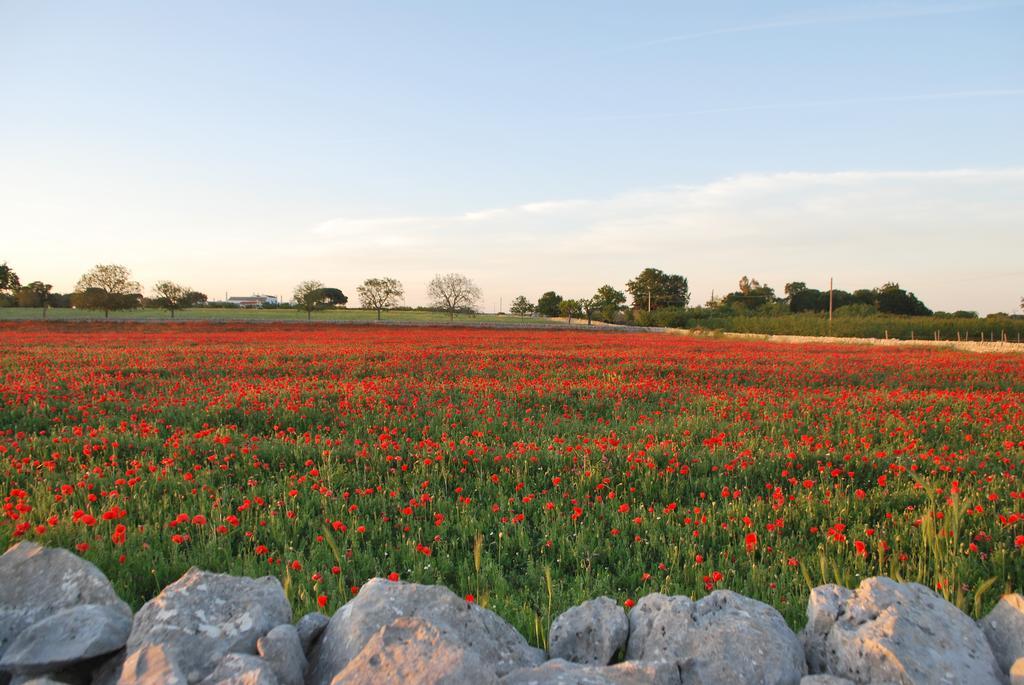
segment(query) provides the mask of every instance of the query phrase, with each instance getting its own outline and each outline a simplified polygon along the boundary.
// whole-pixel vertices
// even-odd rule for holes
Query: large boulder
[[[823,632],[804,632],[809,651],[823,656],[825,671],[859,683],[890,682],[908,685],[969,683],[976,685],[998,685],[1001,681],[997,663],[981,629],[967,616],[927,587],[914,583],[899,583],[884,577],[864,579],[853,594],[838,593],[839,602],[819,602],[820,613],[835,611],[829,628]],[[822,628],[830,622],[826,616],[818,616]]]
[[[57,672],[69,666],[114,652],[124,647],[132,625],[131,617],[110,606],[88,604],[75,606],[56,613],[35,623],[20,633],[9,646],[0,661],[0,669],[14,674],[39,675]]]
[[[704,683],[747,682],[768,685],[797,685],[806,670],[802,645],[778,611],[767,605],[727,590],[718,590],[696,602],[685,596],[668,596],[658,593],[642,597],[629,614],[630,630],[626,656],[630,660],[678,662],[688,675],[688,680]]]
[[[571,608],[557,617],[551,626],[549,634],[549,654],[552,659],[560,659],[585,665],[604,666],[610,663],[618,650],[625,647],[629,632],[629,624],[624,609],[609,597],[600,597]]]
[[[1024,657],[1024,598],[1019,594],[1008,594],[1003,596],[990,613],[979,622],[1001,669],[1008,673],[1016,660]]]
[[[269,665],[258,657],[249,654],[229,653],[223,657],[211,674],[201,681],[201,685],[280,685]]]
[[[330,681],[331,685],[378,685],[382,683],[401,683],[405,685],[439,685],[443,683],[472,683],[476,685],[489,685],[498,683],[493,666],[486,665],[477,654],[462,647],[458,638],[449,627],[435,626],[420,617],[401,617],[382,627],[373,635],[359,653],[338,673]]]
[[[374,634],[399,617],[418,617],[451,635],[463,649],[475,653],[500,676],[516,668],[540,664],[544,658],[543,652],[530,646],[520,634],[499,616],[459,597],[444,587],[373,579],[365,584],[357,595],[334,614],[311,655],[307,682],[311,685],[326,685],[359,653]]]
[[[298,632],[295,626],[288,624],[283,624],[276,627],[257,641],[257,650],[261,658],[268,663],[281,685],[303,685],[303,678],[307,663]]]
[[[0,658],[4,655],[14,639],[33,624],[58,612],[80,605],[94,605],[108,608],[131,619],[131,608],[118,597],[109,581],[97,567],[66,550],[57,548],[46,548],[31,542],[20,542],[7,550],[0,558]]]
[[[303,616],[295,625],[297,632],[304,654],[309,654],[312,647],[315,642],[320,636],[330,621],[329,617],[321,613],[313,612]]]
[[[834,584],[829,584],[816,587],[810,592],[806,611],[807,623],[799,635],[804,645],[806,660],[811,674],[825,673],[827,666],[827,656],[825,652],[826,639],[836,620],[845,610],[845,605],[853,596],[853,590]]]
[[[291,607],[277,578],[267,577],[255,579],[206,572],[193,568],[142,607],[136,615],[127,644],[128,657],[146,645],[161,645],[166,651],[167,657],[181,669],[189,683],[199,682],[212,672],[229,652],[255,655],[257,639],[276,626],[291,621]]]
[[[518,669],[506,675],[499,681],[501,685],[680,685],[684,682],[679,667],[674,663],[665,661],[653,662],[625,662],[611,666],[588,666],[556,658],[548,661],[540,666]]]
[[[160,644],[148,644],[137,649],[129,656],[123,653],[110,660],[99,668],[94,675],[92,685],[187,685],[187,680],[180,667],[168,654],[166,649]]]

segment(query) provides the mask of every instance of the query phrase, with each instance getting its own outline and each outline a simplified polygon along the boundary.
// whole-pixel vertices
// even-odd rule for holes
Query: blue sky
[[[391,275],[405,282],[408,304],[424,304],[426,283],[435,272],[461,271],[481,284],[486,309],[553,288],[568,297],[588,295],[606,282],[619,287],[647,265],[688,276],[696,303],[728,290],[746,273],[781,290],[788,279],[854,289],[897,280],[935,309],[1014,310],[1024,292],[1024,2],[589,2],[585,3],[107,2],[0,1],[0,255],[26,280],[45,280],[64,292],[94,263],[123,262],[147,286],[166,277],[215,295],[261,292],[288,295],[299,280],[315,278],[355,296],[355,286],[368,276]]]

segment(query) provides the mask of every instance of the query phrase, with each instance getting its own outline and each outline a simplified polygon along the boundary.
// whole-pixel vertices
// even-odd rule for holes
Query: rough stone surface
[[[260,656],[271,668],[281,685],[303,685],[303,676],[307,666],[307,662],[296,627],[290,624],[283,624],[276,627],[257,641],[257,650]]]
[[[865,579],[850,598],[844,602],[824,642],[825,667],[828,672],[858,682],[890,682],[911,685],[969,683],[976,685],[995,685],[1002,682],[997,663],[981,629],[968,617],[927,587],[914,583],[901,584],[883,577]]]
[[[1009,675],[1010,685],[1024,685],[1024,658],[1018,658],[1011,666],[1009,670]]]
[[[675,663],[665,661],[655,662],[625,662],[611,666],[588,666],[556,658],[536,667],[518,669],[504,676],[499,682],[503,685],[678,685],[682,682],[680,670]]]
[[[1024,598],[1019,594],[1008,594],[1003,596],[990,613],[979,622],[1001,669],[1007,673],[1015,661],[1024,657]]]
[[[845,611],[844,607],[853,595],[853,590],[834,584],[827,584],[813,589],[810,594],[806,611],[807,623],[799,635],[804,647],[807,663],[811,674],[823,673],[826,669],[825,641],[830,630],[841,613]]]
[[[110,606],[86,604],[72,607],[56,613],[31,625],[13,640],[0,660],[0,669],[16,674],[42,675],[59,671],[74,664],[117,651],[124,646],[132,625],[131,617]]]
[[[206,678],[229,651],[255,655],[257,639],[278,625],[291,622],[291,608],[278,579],[269,577],[255,579],[211,573],[193,568],[142,607],[136,615],[127,645],[127,652],[129,656],[145,645],[158,644],[163,646],[169,659],[178,664],[190,684]]]
[[[624,609],[609,597],[600,597],[569,609],[557,617],[551,626],[549,634],[550,648],[549,657],[587,665],[604,666],[610,663],[618,650],[625,647],[629,632],[629,624]]]
[[[443,683],[470,683],[484,685],[498,683],[494,668],[484,663],[478,655],[460,646],[461,637],[456,635],[452,629],[445,626],[436,626],[419,617],[401,617],[382,627],[372,636],[361,651],[339,672],[329,681],[331,685],[378,685],[382,683],[401,683],[405,685],[427,685]]]
[[[629,613],[630,631],[626,656],[629,660],[663,660],[684,663],[689,680],[706,683],[728,682],[761,683],[768,685],[798,685],[806,667],[802,646],[781,615],[770,606],[727,590],[718,590],[696,602],[684,596],[668,596],[658,593],[644,596]]]
[[[187,685],[187,680],[182,670],[171,658],[162,645],[145,645],[126,657],[124,653],[108,662],[94,674],[93,685]]]
[[[321,613],[315,612],[304,615],[296,624],[296,628],[304,654],[309,654],[315,642],[320,636],[330,621],[329,617]]]
[[[499,616],[459,597],[444,587],[373,579],[363,586],[358,595],[336,612],[312,652],[307,680],[310,685],[325,685],[353,659],[376,632],[399,617],[420,617],[440,630],[451,633],[457,644],[469,651],[475,653],[500,676],[516,668],[537,665],[544,660],[544,652],[530,646],[520,634]]]
[[[82,604],[108,606],[131,618],[131,608],[117,596],[108,580],[96,566],[65,550],[56,548],[46,548],[30,542],[21,542],[9,548],[0,558],[0,658],[5,653],[14,639],[31,625],[57,612]]]
[[[248,654],[228,653],[219,663],[214,670],[208,677],[201,681],[201,685],[280,685],[268,664],[258,657]]]
[[[853,681],[837,676],[829,674],[814,674],[805,676],[801,680],[799,685],[856,685]]]

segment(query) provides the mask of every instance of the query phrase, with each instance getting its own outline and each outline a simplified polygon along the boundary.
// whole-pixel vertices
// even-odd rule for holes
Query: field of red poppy
[[[0,323],[0,473],[3,479],[0,547],[22,539],[71,548],[101,567],[126,599],[137,606],[194,564],[215,571],[280,577],[297,611],[336,609],[373,575],[445,585],[499,612],[539,645],[559,610],[605,593],[627,604],[652,590],[697,596],[725,587],[767,601],[799,626],[809,586],[881,574],[930,585],[970,613],[986,610],[1006,588],[1024,590],[1024,355],[975,355],[945,350],[713,340],[612,332],[280,325]]]

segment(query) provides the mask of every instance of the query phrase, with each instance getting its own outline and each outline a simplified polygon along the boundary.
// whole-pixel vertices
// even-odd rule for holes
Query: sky
[[[1024,0],[857,2],[355,2],[177,2],[0,0],[0,255],[25,281],[42,280],[64,293],[95,263],[124,263],[149,293],[157,280],[180,281],[215,298],[260,293],[289,297],[297,282],[312,278],[341,289],[355,302],[356,286],[368,277],[391,276],[404,282],[407,305],[426,305],[426,284],[437,273],[463,272],[481,287],[485,312],[552,289],[567,297],[589,296],[605,282],[619,288],[647,266],[687,276],[695,305],[734,289],[745,274],[781,291],[790,280],[851,290],[897,281],[934,309],[1018,312],[1024,285]]]

